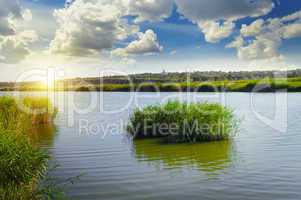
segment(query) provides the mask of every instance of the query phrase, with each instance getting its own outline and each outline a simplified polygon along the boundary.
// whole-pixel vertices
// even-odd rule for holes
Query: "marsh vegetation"
[[[7,96],[2,96],[0,99],[0,199],[14,200],[17,199],[40,199],[43,195],[38,187],[38,183],[46,171],[49,157],[47,153],[39,148],[29,137],[30,131],[36,126],[43,124],[49,125],[53,123],[53,120],[56,114],[56,109],[52,106],[47,98],[35,97],[15,98]]]
[[[213,103],[182,103],[178,101],[170,101],[165,104],[160,105],[148,106],[142,109],[136,109],[131,116],[128,128],[129,133],[133,135],[134,138],[155,138],[159,137],[164,138],[165,141],[178,143],[185,142],[196,142],[213,141],[229,139],[231,137],[231,133],[234,133],[237,126],[237,121],[234,116],[233,111],[219,104]]]

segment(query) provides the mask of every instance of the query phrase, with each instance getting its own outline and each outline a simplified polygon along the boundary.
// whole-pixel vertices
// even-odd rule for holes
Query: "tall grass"
[[[130,122],[128,126],[128,131],[136,138],[150,138],[163,137],[170,142],[193,142],[212,141],[228,139],[237,127],[237,121],[234,116],[232,110],[218,104],[212,103],[182,103],[178,101],[169,101],[168,103],[161,105],[149,106],[142,109],[136,109],[130,119]]]
[[[36,194],[37,190],[37,184],[39,180],[43,175],[46,169],[46,165],[48,158],[47,154],[32,143],[27,135],[29,130],[34,126],[44,123],[52,123],[57,111],[53,107],[50,103],[47,98],[37,97],[28,97],[17,99],[12,97],[4,96],[0,98],[0,199],[33,199],[37,198]]]
[[[25,135],[11,131],[0,130],[0,135],[0,195],[0,199],[33,199],[33,192],[39,179],[42,178],[44,171],[45,173],[48,155],[30,143],[29,139]]]
[[[36,125],[34,124],[39,124],[52,123],[52,121],[56,115],[57,109],[49,102],[48,98],[40,97],[26,97],[17,99],[9,96],[2,96],[0,99],[0,127],[11,130],[23,130],[29,126]]]

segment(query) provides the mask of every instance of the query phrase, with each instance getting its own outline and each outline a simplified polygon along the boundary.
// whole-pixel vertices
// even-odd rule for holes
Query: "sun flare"
[[[47,77],[49,78],[43,79],[42,78],[41,83],[45,86],[49,88],[50,88],[54,87],[55,83],[56,80],[53,78]]]

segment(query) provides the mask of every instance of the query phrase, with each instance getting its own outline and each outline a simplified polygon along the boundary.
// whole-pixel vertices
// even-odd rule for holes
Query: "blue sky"
[[[13,41],[20,40],[21,47],[11,46],[4,47],[11,43],[7,42],[0,49],[0,59],[3,71],[7,75],[0,77],[4,80],[14,80],[18,74],[31,69],[53,67],[64,71],[67,77],[82,76],[97,76],[105,70],[113,70],[122,73],[159,72],[163,70],[172,71],[194,71],[221,70],[226,71],[288,69],[301,67],[298,56],[301,51],[301,1],[295,0],[230,0],[226,2],[221,0],[154,0],[150,1],[140,0],[75,0],[65,9],[65,0],[22,0],[19,6],[22,17],[14,22],[15,31],[9,35],[1,31],[6,29],[0,25],[0,37],[4,38],[3,41]],[[0,21],[7,21],[10,13],[1,14],[7,11],[0,10],[0,14],[7,17],[0,17]]]

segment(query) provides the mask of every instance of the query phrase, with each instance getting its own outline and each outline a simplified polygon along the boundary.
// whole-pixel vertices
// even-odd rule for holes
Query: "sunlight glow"
[[[52,88],[54,87],[55,83],[56,80],[53,78],[49,77],[46,79],[41,80],[41,82],[45,87]]]

